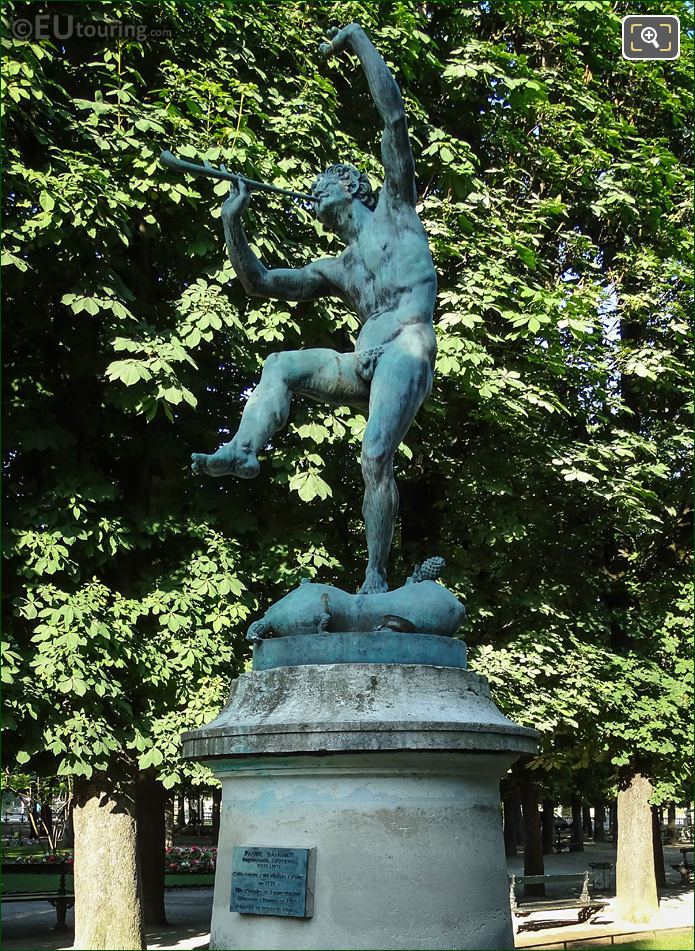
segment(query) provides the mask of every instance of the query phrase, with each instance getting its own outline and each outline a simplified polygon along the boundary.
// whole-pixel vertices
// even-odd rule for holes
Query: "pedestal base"
[[[511,723],[493,705],[484,679],[463,669],[420,664],[335,663],[273,668],[243,675],[235,682],[228,706],[212,724],[184,736],[185,754],[206,761],[224,785],[210,949],[501,949],[514,947],[501,823],[499,780],[520,753],[535,750],[535,732]],[[230,912],[233,847],[316,849],[312,918]]]
[[[223,783],[221,824],[210,949],[439,949],[501,949],[514,947],[499,803],[499,774],[513,762],[514,756],[377,752],[359,755],[332,754],[318,758],[283,757],[277,763],[216,770]],[[230,911],[232,852],[234,846],[316,847],[314,917],[306,919],[240,914]]]

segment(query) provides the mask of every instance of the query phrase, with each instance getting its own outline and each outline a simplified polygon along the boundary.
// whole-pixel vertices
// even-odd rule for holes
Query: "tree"
[[[34,775],[21,772],[13,772],[6,766],[3,770],[2,783],[3,794],[8,793],[21,802],[27,816],[31,837],[40,841],[45,838],[47,851],[55,853],[63,844],[73,805],[72,784],[70,780],[60,780],[53,777],[47,779]]]
[[[651,812],[648,803],[653,791],[649,780],[640,775],[634,775],[629,778],[629,783],[618,795],[618,819],[619,823],[618,852],[616,866],[616,887],[618,910],[623,919],[634,922],[647,922],[658,912],[658,900],[652,839],[652,827]]]
[[[602,762],[609,785],[618,769],[650,777],[657,797],[678,798],[688,773],[690,670],[687,647],[689,480],[688,362],[691,18],[684,3],[665,3],[683,24],[681,60],[630,64],[619,57],[620,4],[592,0],[548,6],[528,0],[472,5],[349,2],[316,4],[143,2],[89,6],[89,20],[113,19],[171,33],[142,39],[73,35],[57,42],[5,38],[6,189],[4,193],[6,321],[5,446],[8,581],[5,597],[6,757],[32,770],[76,777],[77,835],[86,844],[118,819],[119,869],[89,864],[92,882],[115,872],[128,884],[130,947],[141,941],[137,906],[136,789],[142,771],[171,788],[182,780],[208,781],[204,769],[179,761],[178,733],[212,718],[248,657],[242,636],[251,616],[307,576],[355,587],[365,555],[356,501],[360,478],[356,459],[364,418],[347,409],[298,404],[254,483],[194,482],[187,469],[190,450],[210,451],[222,441],[268,352],[308,345],[346,347],[357,326],[334,300],[288,306],[246,298],[226,262],[218,218],[224,186],[174,176],[157,165],[159,151],[169,145],[184,157],[219,162],[282,187],[308,188],[316,173],[340,156],[379,179],[378,122],[371,120],[362,77],[345,62],[323,65],[316,52],[326,26],[360,19],[394,68],[404,94],[415,151],[419,199],[440,279],[436,387],[400,450],[401,529],[392,556],[391,581],[398,584],[426,556],[441,551],[449,565],[446,581],[468,604],[472,666],[488,676],[504,711],[542,731],[538,768],[547,787]],[[267,263],[295,265],[340,250],[300,203],[255,195],[247,229]],[[110,909],[94,903],[82,933],[104,948]],[[47,10],[87,20],[84,6],[48,4]],[[22,4],[22,17],[45,8]]]
[[[132,797],[133,782],[126,776],[119,786],[110,777],[107,783],[95,783],[85,780],[79,783],[74,814],[75,845],[74,862],[75,913],[75,946],[80,948],[119,949],[146,948],[143,915],[140,902],[141,876],[136,836],[137,803]]]
[[[463,575],[471,617],[472,662],[489,677],[508,713],[542,730],[540,768],[574,772],[603,759],[614,770],[646,771],[663,794],[680,786],[688,770],[692,678],[687,646],[689,476],[686,374],[690,288],[686,262],[690,217],[688,110],[692,97],[684,75],[691,52],[686,32],[684,58],[673,70],[654,64],[636,69],[614,54],[621,9],[608,4],[582,3],[551,10],[531,3],[466,11],[462,17],[477,26],[475,43],[461,42],[444,69],[466,141],[486,174],[476,177],[473,192],[460,174],[461,201],[442,205],[435,235],[451,261],[442,297],[452,305],[440,349],[447,413],[464,420],[453,448],[445,443],[425,454],[454,488],[437,505]],[[452,251],[469,222],[464,261]]]

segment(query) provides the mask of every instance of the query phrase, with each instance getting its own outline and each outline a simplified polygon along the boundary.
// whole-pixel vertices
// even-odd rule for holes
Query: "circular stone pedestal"
[[[496,710],[484,678],[457,666],[429,665],[419,656],[409,663],[332,662],[272,667],[241,675],[235,682],[227,706],[212,724],[184,735],[185,756],[205,761],[224,784],[210,949],[495,949],[514,948],[500,813],[499,780],[520,753],[535,751],[535,731],[515,725]],[[311,849],[309,885],[313,917],[249,914],[229,910],[234,847]],[[434,657],[447,639],[421,634],[431,640]],[[323,641],[356,636],[331,634],[317,636]],[[336,641],[334,649],[343,658],[350,649]],[[410,635],[387,635],[406,640]]]

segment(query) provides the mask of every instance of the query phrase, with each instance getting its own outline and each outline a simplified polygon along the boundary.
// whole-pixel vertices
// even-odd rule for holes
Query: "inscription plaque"
[[[313,917],[313,881],[315,849],[253,846],[234,846],[233,851],[230,910],[243,914],[271,915],[301,917]]]

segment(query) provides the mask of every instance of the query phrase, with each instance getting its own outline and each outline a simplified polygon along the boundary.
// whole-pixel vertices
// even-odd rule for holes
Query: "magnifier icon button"
[[[647,26],[643,28],[640,35],[643,42],[654,46],[658,51],[660,48],[657,39],[657,31],[652,27]]]

